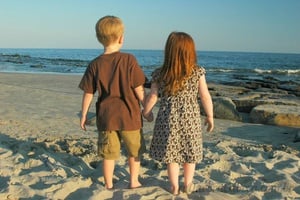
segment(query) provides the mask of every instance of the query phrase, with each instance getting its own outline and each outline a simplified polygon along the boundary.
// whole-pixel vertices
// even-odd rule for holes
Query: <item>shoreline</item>
[[[38,74],[0,73],[0,186],[0,199],[39,199],[43,198],[54,199],[139,199],[153,199],[153,197],[164,199],[173,199],[172,195],[168,191],[168,184],[166,166],[156,162],[150,158],[148,152],[145,153],[141,163],[140,179],[144,187],[133,190],[127,189],[129,178],[127,160],[123,153],[116,165],[114,179],[116,188],[112,191],[104,190],[104,180],[102,174],[101,160],[96,156],[97,128],[91,124],[86,132],[79,129],[79,114],[81,107],[82,92],[78,87],[81,76]],[[258,124],[222,119],[215,119],[215,131],[211,134],[203,132],[204,144],[204,157],[202,162],[197,164],[194,180],[197,191],[189,195],[183,193],[177,198],[186,199],[295,199],[300,198],[300,173],[299,169],[300,157],[300,147],[299,142],[294,142],[294,137],[299,128]],[[144,134],[148,151],[151,140],[154,123],[144,122]],[[94,102],[89,112],[90,116],[95,115]],[[154,114],[158,113],[156,107]]]
[[[0,71],[0,75],[1,73],[6,74],[25,74],[40,75],[60,75],[64,76],[63,75],[67,76],[71,75],[72,76],[81,76],[84,74],[82,73],[67,73],[51,72],[34,72],[18,71]]]

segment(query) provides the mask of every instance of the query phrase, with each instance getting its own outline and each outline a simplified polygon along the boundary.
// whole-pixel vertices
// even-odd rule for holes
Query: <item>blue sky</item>
[[[300,53],[300,0],[190,0],[126,0],[109,0],[105,1],[97,0],[1,0],[0,5],[0,48],[102,48],[95,38],[94,26],[97,20],[104,15],[114,15],[120,17],[125,25],[125,41],[123,49],[163,49],[168,34],[172,31],[184,31],[190,34],[194,39],[198,50],[211,51],[236,51],[269,52]]]

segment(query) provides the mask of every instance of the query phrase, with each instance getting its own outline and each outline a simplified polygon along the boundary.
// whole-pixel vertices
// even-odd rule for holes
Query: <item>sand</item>
[[[115,189],[111,191],[105,190],[101,166],[101,161],[96,154],[97,129],[92,122],[87,131],[82,131],[79,126],[79,114],[81,106],[82,91],[77,87],[81,76],[69,75],[0,73],[0,199],[81,199],[145,199],[253,199],[300,199],[300,142],[294,142],[294,138],[299,129],[288,127],[271,126],[216,119],[214,132],[209,134],[204,132],[204,160],[197,165],[194,179],[196,191],[189,195],[182,193],[174,198],[168,191],[168,183],[166,166],[151,159],[148,153],[143,156],[140,177],[143,187],[132,190],[128,189],[128,167],[124,153],[116,164],[115,173]],[[144,131],[148,150],[151,142],[153,123],[144,122]],[[95,116],[94,104],[90,110],[90,116]]]

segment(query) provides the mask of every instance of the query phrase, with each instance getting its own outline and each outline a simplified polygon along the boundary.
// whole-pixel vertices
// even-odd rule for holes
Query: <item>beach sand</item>
[[[194,179],[196,191],[189,195],[182,193],[174,198],[168,191],[168,183],[166,166],[151,159],[146,152],[141,162],[140,180],[144,187],[128,190],[129,179],[128,166],[124,155],[117,161],[115,169],[115,188],[112,192],[105,190],[101,166],[101,161],[96,154],[97,129],[93,123],[89,126],[87,131],[82,131],[79,126],[79,116],[81,105],[82,92],[77,86],[82,76],[68,75],[0,73],[0,199],[67,199],[71,200],[94,199],[144,199],[231,199],[300,199],[300,142],[294,142],[294,138],[299,129],[294,128],[245,123],[234,121],[216,119],[214,132],[209,134],[204,131],[204,160],[197,165]],[[153,123],[144,122],[144,134],[148,150],[151,142]],[[95,115],[94,102],[89,113],[91,117]]]

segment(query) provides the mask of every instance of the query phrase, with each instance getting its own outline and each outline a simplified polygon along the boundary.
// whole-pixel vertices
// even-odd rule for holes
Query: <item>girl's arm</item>
[[[145,91],[143,86],[138,86],[138,87],[134,89],[137,97],[140,101],[144,109],[142,113],[144,117],[145,119],[146,117],[146,120],[150,122],[153,121],[153,115],[151,109],[147,114],[146,116],[144,113],[144,112],[146,104],[147,99]]]
[[[198,86],[199,91],[199,95],[207,118],[206,117],[205,125],[208,125],[207,130],[209,132],[211,132],[212,131],[214,127],[213,110],[213,105],[211,96],[208,90],[208,87],[206,82],[205,75],[203,75],[200,77],[199,84],[199,88]]]

